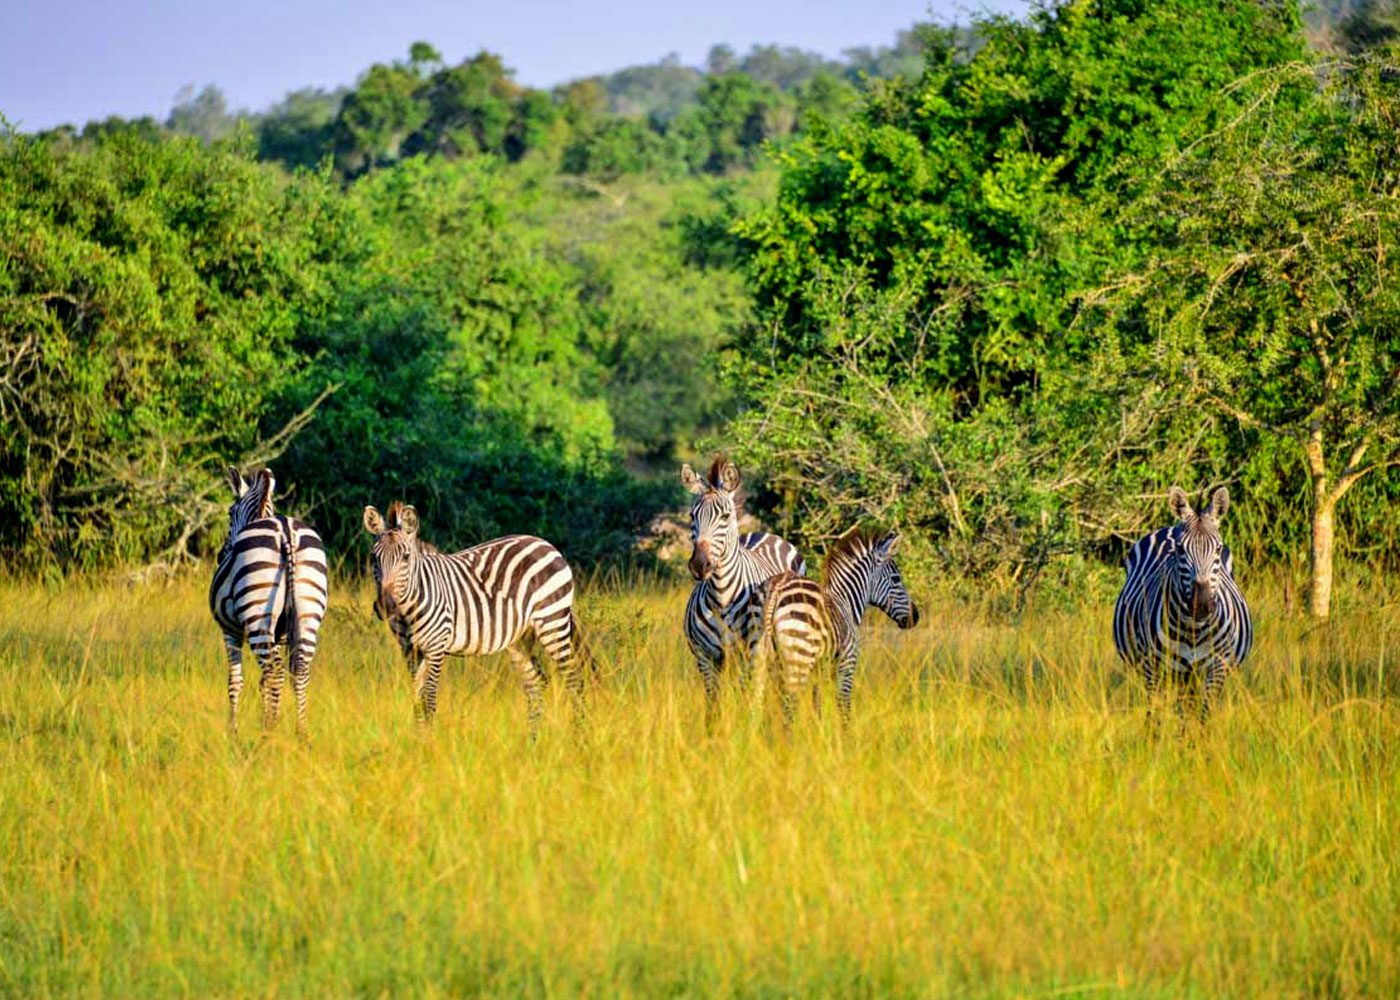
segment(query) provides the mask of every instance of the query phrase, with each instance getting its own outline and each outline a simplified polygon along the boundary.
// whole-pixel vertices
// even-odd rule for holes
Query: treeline
[[[453,158],[492,154],[514,163],[533,151],[560,158],[566,173],[605,178],[644,172],[670,177],[691,174],[720,174],[754,166],[764,143],[794,135],[816,116],[838,117],[850,112],[868,81],[921,73],[924,25],[899,34],[892,46],[852,48],[841,61],[791,47],[756,45],[744,56],[721,44],[712,48],[704,69],[682,65],[676,57],[575,81],[547,91],[519,85],[499,55],[484,51],[450,66],[428,42],[414,43],[406,60],[375,64],[351,87],[336,90],[300,89],[264,112],[232,111],[217,85],[182,91],[167,120],[114,118],[48,130],[42,137],[58,142],[90,142],[118,132],[134,132],[149,140],[165,135],[190,135],[209,143],[248,130],[255,138],[259,158],[293,168],[331,162],[347,178],[422,154]]]
[[[1047,573],[1064,582],[1119,559],[1127,542],[1162,519],[1166,486],[1232,486],[1229,535],[1244,562],[1293,574],[1310,552],[1315,610],[1325,614],[1333,548],[1383,570],[1395,562],[1400,441],[1400,286],[1395,279],[1400,86],[1383,3],[1354,3],[1308,22],[1294,5],[1254,0],[1101,0],[1038,6],[1026,20],[990,17],[965,30],[928,27],[838,65],[782,50],[714,51],[704,73],[667,62],[542,92],[518,86],[494,55],[449,66],[426,44],[404,62],[373,67],[345,95],[292,95],[281,110],[219,138],[190,95],[183,124],[111,124],[75,134],[9,138],[0,163],[0,417],[0,549],[11,568],[173,560],[208,549],[220,461],[279,458],[294,506],[312,513],[341,551],[354,551],[359,506],[401,495],[417,500],[438,538],[466,540],[509,529],[555,534],[582,561],[626,559],[649,515],[676,504],[675,459],[722,444],[762,474],[753,506],[810,547],[861,517],[905,526],[912,558],[1021,601]]]

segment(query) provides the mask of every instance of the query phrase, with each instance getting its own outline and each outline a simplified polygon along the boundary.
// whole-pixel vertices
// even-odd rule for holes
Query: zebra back
[[[550,652],[572,656],[574,583],[571,569],[559,550],[546,540],[531,535],[509,535],[447,555],[417,537],[417,511],[396,501],[385,521],[373,507],[366,508],[366,527],[375,538],[371,559],[379,590],[376,601],[404,647],[429,655],[477,655],[498,652],[513,646],[531,628]]]
[[[275,478],[269,469],[260,470],[250,483],[230,466],[228,479],[235,494],[230,509],[230,532],[220,552],[210,586],[210,606],[213,617],[227,636],[251,642],[257,655],[265,655],[268,646],[285,641],[294,652],[309,661],[315,654],[319,631],[328,603],[328,569],[323,543],[314,529],[298,520],[276,513],[273,501]]]

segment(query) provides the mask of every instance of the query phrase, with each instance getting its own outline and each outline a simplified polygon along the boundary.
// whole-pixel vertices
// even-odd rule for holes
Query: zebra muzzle
[[[709,552],[708,543],[702,542],[696,546],[688,563],[689,570],[694,579],[702,582],[712,573],[714,564]]]

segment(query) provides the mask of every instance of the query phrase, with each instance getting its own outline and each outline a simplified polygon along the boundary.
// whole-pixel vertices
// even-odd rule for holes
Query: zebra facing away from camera
[[[577,622],[573,612],[574,583],[570,567],[554,545],[538,537],[511,534],[447,556],[418,537],[419,519],[414,507],[395,500],[384,517],[372,505],[364,508],[364,527],[374,538],[371,558],[376,587],[375,613],[387,619],[404,655],[413,682],[416,718],[430,723],[435,713],[442,659],[448,655],[482,655],[506,651],[519,672],[526,696],[529,733],[534,737],[542,711],[541,690],[544,680],[520,642],[531,636],[546,650],[581,710],[583,689]]]
[[[687,566],[697,582],[686,605],[684,632],[706,688],[706,723],[713,722],[719,688],[719,677],[727,659],[737,655],[751,661],[762,632],[761,584],[780,572],[805,573],[805,564],[797,549],[778,536],[761,532],[739,534],[740,509],[736,495],[740,485],[740,474],[735,464],[717,456],[704,479],[687,464],[682,467],[681,482],[694,497],[691,509],[693,550]]]
[[[791,726],[797,692],[810,680],[816,663],[830,659],[836,664],[838,706],[843,723],[850,721],[852,687],[859,657],[860,628],[866,607],[879,607],[903,630],[916,626],[920,616],[906,588],[894,558],[899,535],[855,527],[839,537],[827,557],[820,584],[795,573],[780,574],[767,581],[763,606],[763,635],[757,669],[770,669],[779,695],[785,726]]]
[[[229,509],[229,535],[219,554],[210,589],[210,611],[223,632],[228,660],[229,732],[236,732],[238,708],[243,685],[242,648],[246,639],[259,666],[264,728],[272,728],[278,722],[284,673],[280,645],[286,645],[297,710],[297,730],[303,733],[306,722],[307,688],[328,599],[328,573],[324,547],[318,533],[300,521],[276,513],[273,501],[275,479],[270,469],[261,469],[249,483],[234,467],[226,470],[234,498]]]
[[[1147,535],[1133,545],[1125,561],[1126,579],[1115,605],[1113,627],[1116,650],[1129,665],[1142,669],[1149,694],[1154,694],[1169,680],[1199,689],[1199,718],[1204,723],[1228,672],[1247,658],[1254,637],[1249,609],[1233,575],[1233,556],[1219,534],[1219,523],[1228,508],[1228,490],[1217,488],[1206,511],[1196,514],[1183,490],[1173,485],[1169,492],[1169,505],[1178,523]],[[1180,712],[1182,691],[1178,690],[1177,707]]]

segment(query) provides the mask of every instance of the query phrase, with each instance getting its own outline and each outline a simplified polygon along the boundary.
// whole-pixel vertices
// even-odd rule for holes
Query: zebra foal
[[[859,632],[866,607],[879,607],[903,630],[917,625],[919,614],[906,588],[894,557],[900,535],[855,527],[839,537],[827,557],[820,584],[796,573],[783,573],[768,580],[763,606],[763,633],[759,669],[768,668],[779,694],[785,726],[791,726],[797,693],[811,679],[816,663],[828,659],[836,663],[838,706],[843,722],[850,722],[852,688],[859,657]]]
[[[511,534],[447,556],[419,538],[419,518],[414,507],[395,500],[384,517],[372,505],[364,508],[364,527],[374,539],[371,558],[376,587],[375,613],[386,619],[401,648],[413,682],[416,718],[429,723],[435,714],[441,662],[448,655],[482,655],[506,651],[519,672],[526,696],[529,731],[533,737],[542,713],[541,694],[543,679],[521,642],[531,635],[546,651],[580,705],[584,680],[579,668],[577,624],[573,611],[574,582],[569,565],[553,545],[538,537]]]
[[[796,548],[778,536],[762,532],[738,533],[740,472],[734,464],[718,456],[703,479],[687,464],[682,467],[681,482],[694,497],[691,508],[693,550],[687,566],[696,582],[687,604],[683,626],[687,643],[696,660],[705,687],[707,724],[713,722],[719,690],[719,677],[727,659],[737,655],[751,659],[762,633],[762,584],[781,572],[805,572],[805,563]]]
[[[270,469],[261,469],[250,483],[232,466],[226,472],[233,496],[229,511],[229,534],[218,556],[209,596],[211,613],[223,632],[228,660],[228,731],[236,732],[238,708],[243,685],[242,649],[245,639],[259,665],[265,729],[275,727],[279,718],[284,673],[279,645],[286,644],[297,709],[297,730],[305,730],[309,671],[317,650],[319,629],[325,616],[329,590],[325,550],[318,533],[300,521],[276,513],[273,501],[275,479]]]
[[[1185,492],[1175,485],[1169,491],[1169,505],[1178,523],[1144,536],[1133,545],[1125,560],[1126,580],[1114,606],[1113,635],[1118,654],[1127,664],[1142,670],[1150,696],[1156,693],[1169,678],[1200,689],[1199,718],[1204,723],[1228,672],[1245,660],[1253,643],[1253,628],[1248,606],[1234,578],[1232,553],[1221,537],[1218,524],[1228,508],[1228,492],[1223,486],[1215,491],[1206,510],[1198,514],[1192,508]],[[1177,707],[1180,712],[1182,691],[1178,690]]]

